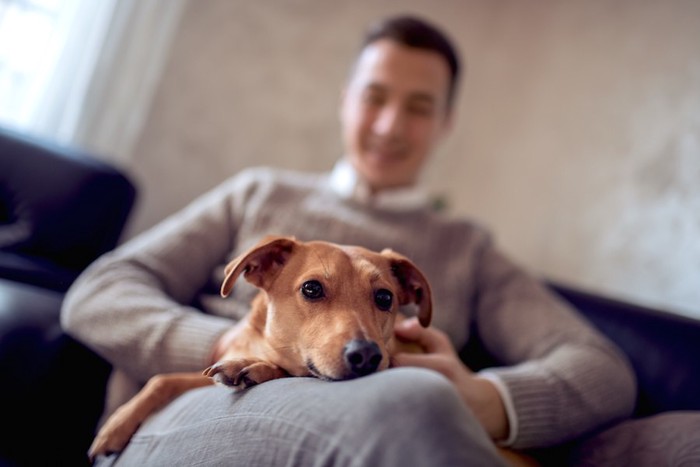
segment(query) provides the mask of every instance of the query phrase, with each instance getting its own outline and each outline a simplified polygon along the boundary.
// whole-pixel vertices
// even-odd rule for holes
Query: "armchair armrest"
[[[560,284],[551,283],[551,288],[580,312],[624,351],[630,360],[637,376],[639,392],[634,416],[643,416],[671,410],[700,410],[700,364],[698,360],[700,353],[700,320],[604,297]]]
[[[57,145],[0,128],[0,249],[7,261],[0,261],[3,277],[65,290],[76,275],[98,256],[116,246],[136,197],[136,187],[122,172],[82,151]],[[58,279],[32,273],[30,261],[41,265],[45,272],[55,268]],[[13,277],[12,271],[16,271],[18,277]]]

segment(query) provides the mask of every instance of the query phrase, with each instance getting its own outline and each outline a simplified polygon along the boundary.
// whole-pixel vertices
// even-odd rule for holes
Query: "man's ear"
[[[278,237],[268,236],[256,245],[230,262],[225,269],[225,277],[221,289],[221,294],[224,298],[229,295],[238,276],[242,273],[249,282],[259,288],[266,288],[274,278],[298,244],[293,237]]]
[[[440,135],[440,139],[443,139],[448,136],[451,132],[454,126],[456,109],[453,107],[447,109],[441,125]]]
[[[400,305],[405,305],[411,303],[418,305],[419,310],[418,315],[419,321],[423,327],[429,326],[432,316],[432,296],[430,286],[428,281],[420,269],[407,258],[389,249],[384,249],[380,254],[389,259],[392,272],[397,279],[401,287],[401,293],[399,299]]]

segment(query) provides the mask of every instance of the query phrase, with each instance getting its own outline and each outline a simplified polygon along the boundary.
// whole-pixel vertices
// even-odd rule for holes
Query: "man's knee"
[[[403,439],[413,436],[421,436],[428,444],[430,436],[442,437],[444,432],[451,433],[467,429],[476,433],[482,430],[474,416],[461,399],[452,383],[443,376],[433,371],[419,368],[397,368],[355,381],[358,386],[364,386],[355,390],[356,399],[351,410],[346,415],[349,426],[355,425],[355,433],[370,430],[374,439],[391,443],[398,430]],[[432,430],[432,434],[425,432]]]
[[[370,407],[374,416],[390,424],[393,419],[396,423],[403,424],[413,422],[420,423],[444,415],[454,416],[463,412],[465,417],[470,416],[452,383],[443,376],[433,371],[419,368],[398,368],[373,376],[382,380],[373,396],[365,401]]]
[[[345,441],[355,444],[359,456],[369,465],[458,465],[473,461],[477,465],[501,465],[492,443],[485,432],[459,395],[452,383],[443,376],[430,370],[415,368],[398,368],[364,378],[367,392],[357,401],[363,405],[348,416],[348,423],[345,429]]]

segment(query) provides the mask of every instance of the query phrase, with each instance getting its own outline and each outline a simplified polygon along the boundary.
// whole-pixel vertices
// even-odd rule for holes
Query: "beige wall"
[[[642,303],[700,315],[700,2],[676,0],[465,1],[459,0],[329,2],[322,0],[287,1],[189,0],[149,117],[129,164],[142,187],[141,204],[131,226],[131,234],[142,230],[245,166],[263,164],[314,170],[327,170],[341,153],[336,107],[340,88],[363,28],[376,16],[401,11],[419,12],[444,26],[456,39],[469,65],[453,132],[434,159],[425,181],[434,191],[447,195],[454,213],[475,217],[493,230],[504,250],[533,271],[590,289]]]

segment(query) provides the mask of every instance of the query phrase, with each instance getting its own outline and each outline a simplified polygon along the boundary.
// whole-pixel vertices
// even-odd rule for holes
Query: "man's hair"
[[[377,41],[384,39],[392,40],[406,46],[436,52],[446,60],[450,73],[450,78],[447,97],[448,109],[451,108],[457,91],[460,74],[460,60],[455,47],[446,34],[437,27],[423,19],[409,15],[402,15],[383,19],[370,26],[366,33],[360,50],[364,50],[368,46]]]

